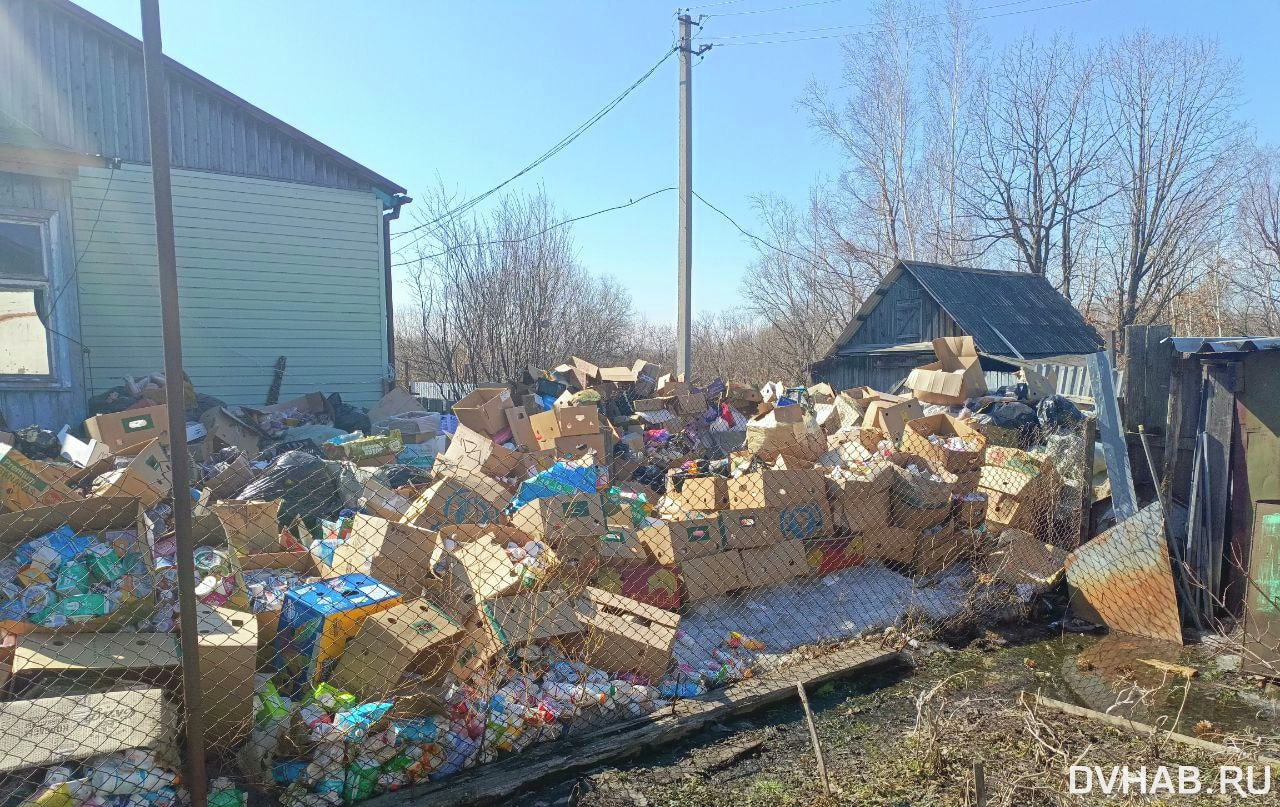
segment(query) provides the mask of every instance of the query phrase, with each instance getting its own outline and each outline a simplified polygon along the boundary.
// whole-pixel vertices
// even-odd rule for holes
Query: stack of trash
[[[179,604],[172,497],[190,495],[207,745],[239,772],[214,786],[210,801],[234,807],[249,789],[273,789],[286,805],[344,804],[424,782],[587,728],[630,720],[754,675],[798,648],[901,619],[921,602],[906,595],[919,583],[952,592],[963,579],[1034,597],[1052,586],[1061,557],[1046,548],[1085,476],[1068,455],[1079,448],[1079,409],[1036,384],[990,393],[968,339],[936,343],[938,361],[910,374],[908,395],[814,385],[692,384],[645,360],[604,368],[577,357],[547,371],[532,367],[507,386],[476,387],[448,415],[424,412],[408,392],[396,389],[367,411],[318,392],[269,406],[212,405],[188,424],[193,489],[173,491],[167,414],[154,380],[125,387],[131,406],[90,417],[80,435],[43,436],[0,437],[0,530],[8,555],[0,559],[0,622],[16,652],[7,702],[53,697],[90,712],[140,679],[154,688],[131,708],[163,710],[179,701]],[[62,756],[32,761],[31,789],[64,795],[76,807],[127,794],[164,807],[180,787],[157,761],[168,758],[161,731],[140,731],[113,744],[55,744]],[[63,687],[36,664],[54,652],[49,636],[94,659],[143,642],[148,657],[101,672],[95,692]],[[940,621],[963,608],[963,596],[930,599],[926,612]],[[837,614],[837,601],[862,596],[869,606]],[[796,600],[783,616],[777,591]],[[765,613],[735,615],[734,602]]]

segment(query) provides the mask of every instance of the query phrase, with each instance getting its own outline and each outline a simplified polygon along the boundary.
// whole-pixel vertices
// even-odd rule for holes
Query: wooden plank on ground
[[[1104,713],[1060,701],[1040,695],[1024,692],[1020,695],[1023,703],[1030,703],[1070,715],[1088,719],[1137,734],[1149,736],[1160,736],[1173,742],[1226,756],[1236,756],[1256,761],[1271,768],[1273,773],[1280,773],[1280,760],[1253,753],[1249,747],[1233,747],[1141,723],[1122,717]]]
[[[1137,513],[1137,500],[1120,415],[1112,367],[1105,351],[1087,356],[1087,365],[1092,382],[1095,404],[1098,416],[1098,427],[1111,486],[1112,507],[1118,521],[1122,521]]]
[[[474,804],[501,802],[541,780],[664,745],[729,716],[751,712],[769,704],[796,697],[796,682],[810,686],[857,672],[900,662],[899,653],[868,645],[856,645],[813,660],[767,673],[712,692],[704,698],[677,701],[672,708],[646,718],[588,734],[575,734],[426,785],[407,788],[362,802],[362,807],[391,807],[413,803],[428,804],[432,807],[461,807]]]
[[[1183,640],[1180,619],[1168,549],[1164,535],[1164,521],[1159,502],[1153,502],[1133,517],[1121,522],[1069,555],[1066,561],[1066,573],[1073,601],[1079,598],[1113,630],[1181,644]]]

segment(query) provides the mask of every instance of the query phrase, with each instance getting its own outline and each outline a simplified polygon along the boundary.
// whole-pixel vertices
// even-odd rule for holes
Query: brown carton
[[[593,405],[588,406],[559,406],[549,411],[531,415],[529,421],[539,448],[545,449],[555,447],[556,438],[598,435],[600,431],[599,409]]]
[[[730,507],[736,509],[748,509],[766,507],[782,507],[814,500],[827,500],[826,481],[822,472],[812,469],[795,469],[791,470],[764,470],[741,475],[728,481],[728,502]]]
[[[906,384],[913,391],[916,398],[925,402],[949,405],[963,403],[970,398],[980,396],[986,392],[986,386],[974,340],[971,336],[934,338],[933,345],[937,361],[914,370],[909,375]]]
[[[155,440],[166,446],[169,442],[167,405],[153,406],[94,416],[85,421],[85,427],[89,437],[106,445],[111,452],[115,453],[127,447]]]
[[[489,599],[480,606],[480,617],[497,645],[503,648],[516,647],[548,639],[575,635],[583,630],[573,603],[567,592],[560,590],[545,590]]]
[[[275,553],[283,550],[280,539],[281,529],[278,522],[278,515],[281,504],[280,500],[267,501],[251,500],[225,500],[212,505],[211,509],[221,524],[229,545],[242,555]]]
[[[258,645],[257,626],[253,615],[227,608],[215,608],[197,603],[196,610],[199,651],[199,670],[205,694],[202,700],[206,738],[211,747],[225,750],[237,747],[249,734],[253,727],[253,697],[255,686],[254,677]]]
[[[754,588],[775,585],[808,573],[809,565],[804,543],[800,541],[790,540],[769,546],[742,550],[742,559],[748,587]]]
[[[442,477],[415,500],[402,520],[406,523],[430,530],[438,530],[450,525],[503,523],[502,510],[510,500],[510,494],[495,482],[483,476],[460,473]]]
[[[431,560],[436,544],[436,533],[407,524],[394,522],[376,516],[357,514],[353,518],[348,540],[334,549],[332,568],[336,575],[363,573],[383,582],[407,596],[415,596],[422,591],[431,575]]]
[[[738,550],[728,550],[698,557],[680,563],[676,569],[682,590],[682,599],[684,603],[695,603],[748,586],[747,575],[743,564],[742,553]]]
[[[664,521],[637,529],[636,537],[653,555],[658,562],[665,565],[685,562],[694,558],[717,553],[722,549],[719,518]]]
[[[529,420],[530,416],[524,406],[507,408],[504,413],[512,435],[512,441],[520,448],[527,450],[537,450],[539,446],[532,426]]]
[[[362,623],[358,634],[348,644],[332,675],[331,684],[353,693],[363,702],[389,700],[394,696],[414,689],[439,683],[449,670],[464,636],[463,626],[429,600],[417,599],[369,616]],[[399,687],[406,675],[411,675],[413,680]]]
[[[449,442],[445,452],[437,460],[441,467],[448,467],[456,471],[469,474],[481,474],[494,477],[511,477],[521,466],[520,458],[515,452],[495,442],[488,436],[472,429],[460,422]]]
[[[454,406],[452,411],[461,424],[476,432],[492,437],[503,431],[507,425],[504,411],[512,406],[510,389],[503,387],[479,387],[460,399]]]
[[[749,509],[730,509],[719,513],[724,546],[729,549],[745,549],[769,546],[787,539],[781,527],[780,517],[782,512],[781,508],[753,508]]]
[[[177,722],[176,708],[159,689],[128,689],[83,695],[45,698],[0,703],[0,773],[95,756],[132,748],[154,748],[172,740]]]
[[[720,476],[688,477],[678,480],[668,476],[668,495],[679,502],[688,510],[709,512],[728,508],[728,479]]]
[[[910,566],[914,562],[920,531],[889,526],[863,533],[863,548],[869,558],[903,566]]]
[[[595,537],[607,531],[603,500],[599,494],[576,493],[540,498],[525,504],[514,513],[511,520],[513,525],[534,535],[553,541],[564,538],[584,536]]]
[[[907,421],[902,440],[902,450],[920,455],[951,472],[957,474],[973,471],[982,465],[987,441],[982,433],[968,424],[946,414],[938,414]],[[932,442],[929,437],[936,437],[944,441],[950,438],[959,438],[972,447],[959,450],[948,449],[946,445]]]
[[[923,417],[924,411],[919,401],[913,398],[904,398],[887,395],[880,395],[866,403],[865,412],[862,423],[864,427],[876,428],[887,434],[896,443],[902,439],[906,423],[911,420]]]
[[[585,663],[614,674],[635,673],[656,684],[665,675],[673,660],[672,653],[680,621],[677,614],[597,588],[587,587],[576,603],[578,618],[584,628],[584,634],[578,641],[576,657]]]
[[[49,463],[28,458],[11,445],[0,443],[0,507],[12,511],[20,511],[32,507],[53,506],[66,502],[80,501],[83,497],[71,488],[66,484],[77,470],[74,466]]]
[[[258,429],[245,420],[237,416],[227,409],[219,407],[209,410],[202,415],[201,422],[206,430],[206,437],[204,441],[204,455],[210,456],[220,449],[229,446],[239,448],[248,458],[258,455],[261,435]]]

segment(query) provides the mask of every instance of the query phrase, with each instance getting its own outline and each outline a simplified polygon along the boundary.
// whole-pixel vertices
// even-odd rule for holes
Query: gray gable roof
[[[851,339],[869,312],[883,297],[883,291],[905,272],[909,272],[965,333],[973,337],[979,352],[996,355],[1038,357],[1097,352],[1104,343],[1097,332],[1045,277],[1025,272],[988,270],[915,261],[899,261],[875,294],[871,295],[832,349],[834,354]]]

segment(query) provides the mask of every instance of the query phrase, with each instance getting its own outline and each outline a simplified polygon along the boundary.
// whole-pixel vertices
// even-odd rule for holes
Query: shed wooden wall
[[[904,271],[889,287],[881,300],[873,309],[846,346],[879,345],[883,346],[925,341],[944,336],[963,335],[954,321],[908,272]]]
[[[235,404],[263,404],[278,355],[289,357],[282,398],[313,391],[339,392],[347,402],[368,406],[380,397],[387,358],[385,297],[380,205],[373,194],[177,169],[172,175],[185,367],[197,389]],[[150,167],[125,164],[121,169],[83,169],[73,188],[77,251],[83,256],[79,272],[83,340],[91,349],[93,394],[119,384],[123,376],[161,371],[163,362]]]

